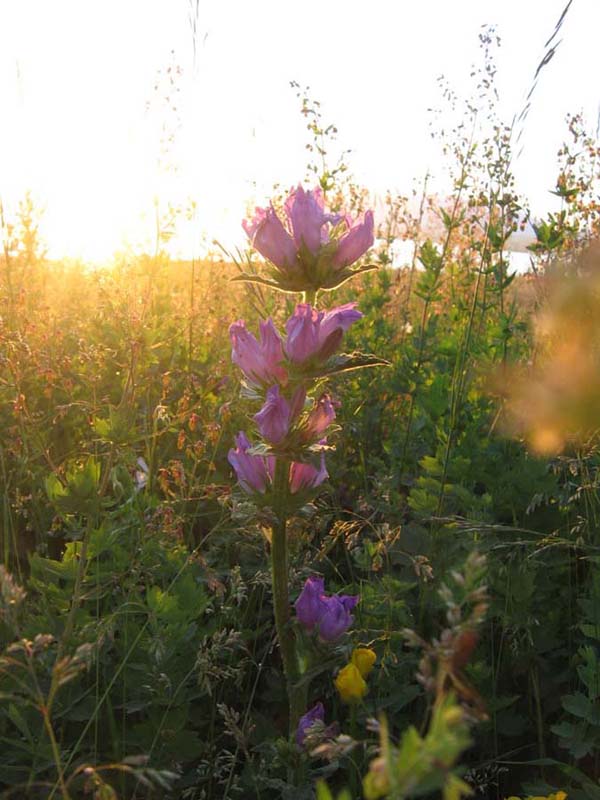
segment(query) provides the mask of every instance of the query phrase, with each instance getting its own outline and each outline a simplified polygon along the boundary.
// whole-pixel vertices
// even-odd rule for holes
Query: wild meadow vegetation
[[[535,223],[529,272],[517,276],[510,264],[509,244],[529,213],[511,172],[516,131],[494,117],[494,66],[485,40],[486,59],[476,78],[477,104],[446,94],[448,124],[438,134],[453,181],[449,197],[430,196],[425,183],[413,198],[388,195],[371,240],[371,197],[353,183],[346,160],[331,161],[336,129],[324,123],[318,103],[302,98],[310,135],[308,180],[247,221],[248,252],[177,263],[167,257],[159,224],[155,253],[116,258],[110,269],[46,260],[35,208],[25,199],[15,219],[3,218],[4,247],[0,277],[0,796],[19,798],[299,798],[519,797],[600,798],[600,529],[598,427],[600,326],[598,144],[578,115],[569,118],[555,183],[561,210]],[[391,266],[399,241],[411,243],[415,257],[402,267]]]

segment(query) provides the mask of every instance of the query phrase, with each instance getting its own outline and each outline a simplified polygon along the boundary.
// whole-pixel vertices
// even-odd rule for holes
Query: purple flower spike
[[[248,331],[243,321],[234,322],[230,327],[229,332],[232,345],[232,360],[244,373],[253,384],[260,385],[271,383],[275,381],[285,383],[287,379],[287,372],[281,364],[284,357],[281,339],[271,319],[260,323],[260,344],[254,335]]]
[[[306,737],[312,727],[316,722],[320,722],[324,723],[325,711],[323,704],[319,701],[316,705],[300,718],[296,734],[296,742],[299,747],[303,746]]]
[[[289,482],[291,494],[295,494],[302,490],[309,490],[317,487],[325,481],[328,477],[328,473],[326,469],[324,453],[321,453],[320,468],[318,469],[311,464],[299,462],[292,462],[290,469]]]
[[[285,438],[289,430],[291,418],[291,410],[288,401],[280,395],[279,385],[275,385],[268,389],[266,396],[266,401],[260,412],[253,417],[258,426],[261,436],[269,442],[273,444],[278,444]]]
[[[266,258],[282,270],[292,267],[296,264],[298,248],[271,206],[266,209],[256,208],[256,212],[252,222],[243,221],[242,225],[254,248]]]
[[[322,601],[324,606],[324,610],[318,621],[318,634],[320,639],[325,642],[333,642],[340,638],[340,636],[348,630],[354,620],[354,618],[350,612],[358,602],[358,597],[343,595],[340,596],[335,595],[328,597],[323,597]]]
[[[332,266],[336,269],[340,269],[350,265],[357,260],[373,245],[374,239],[374,219],[372,211],[367,211],[364,216],[364,221],[356,224],[340,239],[338,246],[332,260]]]
[[[228,458],[229,462],[235,471],[240,484],[245,491],[250,494],[256,492],[264,494],[268,483],[271,479],[275,464],[266,464],[264,457],[247,454],[247,450],[252,446],[245,433],[241,432],[236,436],[236,448],[229,449]]]
[[[317,255],[323,241],[323,235],[328,238],[322,226],[331,218],[324,213],[324,202],[321,190],[318,188],[312,191],[306,191],[299,185],[298,188],[292,191],[285,203],[285,209],[290,222],[296,247],[300,248],[303,244],[313,255]]]
[[[335,419],[336,415],[334,405],[329,394],[324,394],[316,403],[308,418],[305,429],[305,434],[308,439],[319,438],[324,434],[327,428]]]
[[[302,591],[295,603],[296,614],[299,621],[307,631],[312,631],[324,611],[324,606],[322,598],[324,595],[324,579],[316,577],[310,577],[306,581]]]

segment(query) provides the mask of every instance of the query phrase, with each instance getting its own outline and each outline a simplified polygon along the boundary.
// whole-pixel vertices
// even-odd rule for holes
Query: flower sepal
[[[349,267],[336,271],[325,269],[326,260],[322,256],[313,271],[324,276],[321,279],[307,275],[305,270],[299,270],[291,275],[283,272],[274,267],[270,267],[266,270],[269,277],[262,277],[253,273],[243,272],[231,278],[231,282],[243,282],[260,284],[287,294],[294,294],[306,292],[333,291],[358,275],[377,270],[379,266],[372,264],[365,265],[358,267]]]
[[[290,380],[311,379],[325,378],[330,376],[363,368],[386,366],[392,366],[391,362],[372,354],[355,351],[351,353],[342,353],[331,356],[324,362],[306,362],[305,364],[289,366]]]
[[[263,400],[264,394],[258,387],[247,380],[245,377],[240,380],[240,398],[254,402],[262,402]]]
[[[353,278],[361,274],[377,270],[379,266],[372,264],[368,264],[359,267],[351,268],[349,267],[339,271],[330,273],[327,281],[321,288],[325,291],[331,291],[341,286]]]
[[[252,273],[242,272],[230,279],[233,282],[243,282],[259,284],[279,291],[283,293],[295,294],[310,290],[306,285],[306,281],[301,271],[297,274],[289,275],[283,273],[275,268],[272,267],[267,269],[267,273],[270,277],[266,278]]]

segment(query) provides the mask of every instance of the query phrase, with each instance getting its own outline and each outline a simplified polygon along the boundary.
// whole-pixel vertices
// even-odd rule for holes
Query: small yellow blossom
[[[376,655],[374,651],[368,648],[355,648],[352,653],[351,659],[351,663],[354,664],[360,673],[363,679],[367,677],[372,670],[376,660]]]
[[[343,702],[348,703],[353,703],[358,702],[363,698],[367,691],[367,685],[355,663],[350,663],[341,669],[335,680],[335,686]]]
[[[549,794],[548,796],[529,796],[524,800],[567,800],[567,794],[563,791],[557,791],[559,792]],[[520,797],[512,796],[505,800],[520,800]]]

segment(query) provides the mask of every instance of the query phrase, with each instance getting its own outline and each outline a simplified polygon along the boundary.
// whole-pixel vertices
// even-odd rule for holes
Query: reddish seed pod
[[[467,629],[460,633],[455,641],[453,649],[452,662],[453,669],[462,669],[468,662],[478,641],[478,635],[476,631],[472,629]]]

